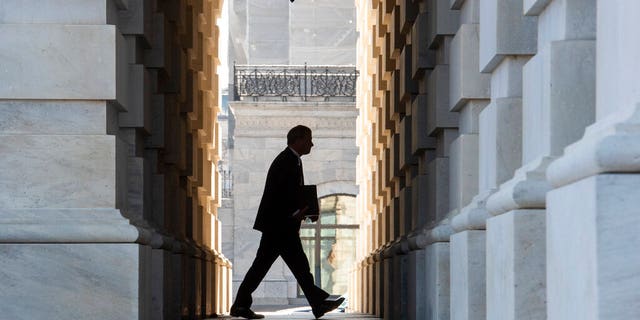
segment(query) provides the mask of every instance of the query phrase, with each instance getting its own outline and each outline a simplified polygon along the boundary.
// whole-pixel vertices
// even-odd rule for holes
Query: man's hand
[[[306,216],[305,215],[306,211],[308,211],[308,206],[305,206],[305,207],[301,209],[294,215],[293,214],[293,218],[299,221],[300,221],[304,220]]]

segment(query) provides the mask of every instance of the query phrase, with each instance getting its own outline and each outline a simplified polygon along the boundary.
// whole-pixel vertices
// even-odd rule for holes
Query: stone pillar
[[[426,314],[426,306],[420,299],[426,296],[426,292],[427,288],[423,285],[426,281],[424,270],[426,266],[425,250],[415,250],[408,253],[408,273],[407,284],[409,292],[407,298],[407,319],[415,320],[422,319],[422,315]]]
[[[0,19],[0,49],[4,61],[0,78],[0,147],[3,155],[0,164],[0,239],[2,288],[0,292],[4,317],[15,319],[48,319],[91,318],[98,313],[107,319],[144,319],[149,318],[151,249],[143,232],[132,225],[119,209],[126,201],[126,174],[120,174],[127,161],[127,152],[124,142],[111,134],[116,128],[111,126],[117,108],[131,109],[126,83],[128,66],[124,36],[112,23],[117,20],[117,10],[128,9],[122,2],[103,1],[79,2],[61,8],[53,1],[7,1],[2,4],[3,15]]]
[[[517,1],[490,0],[479,2],[479,23],[478,70],[490,74],[490,102],[481,112],[478,117],[478,154],[478,193],[454,220],[454,226],[457,230],[466,229],[484,229],[486,225],[485,219],[489,216],[486,204],[499,185],[510,178],[513,173],[521,164],[521,148],[522,68],[528,59],[528,55],[535,53],[535,18],[522,16],[522,3]],[[492,319],[498,316],[492,308],[491,301],[492,292],[491,261],[494,257],[489,252],[492,246],[490,230],[486,231],[468,231],[455,238],[460,247],[457,251],[462,254],[461,262],[465,261],[472,270],[461,270],[461,276],[467,274],[472,278],[467,281],[461,280],[455,282],[463,287],[459,291],[466,307],[460,313],[460,319],[474,319],[483,318]],[[479,271],[486,269],[487,279],[477,279]],[[479,257],[477,252],[486,252],[486,261]],[[482,287],[486,284],[486,299],[484,290],[473,290],[478,286]],[[478,301],[486,301],[486,307],[478,305]],[[486,249],[482,247],[485,243],[479,239],[486,239]]]
[[[460,213],[453,219],[453,226],[459,232],[450,237],[450,261],[451,319],[485,319],[485,303],[484,299],[485,281],[485,234],[484,230],[474,230],[485,227],[481,220],[476,224],[466,220],[478,211],[468,210],[462,211],[478,192],[479,122],[479,114],[486,107],[490,93],[490,75],[480,73],[479,60],[479,0],[464,0],[452,4],[452,9],[460,10],[461,24],[451,43],[451,65],[449,111],[459,112],[459,136],[451,143],[451,170],[449,190],[449,207],[452,214]]]
[[[486,302],[482,293],[485,291],[485,230],[469,230],[453,234],[450,239],[451,249],[450,257],[451,275],[450,293],[451,297],[451,319],[482,319],[486,313]]]
[[[65,2],[64,7],[56,0],[32,1],[7,0],[0,3],[0,50],[6,63],[2,65],[0,95],[0,199],[0,249],[3,253],[1,277],[7,279],[0,290],[4,317],[15,319],[64,319],[75,318],[138,319],[176,318],[182,315],[200,318],[213,315],[211,295],[205,289],[213,264],[211,254],[222,255],[211,239],[217,204],[215,189],[216,131],[211,115],[216,112],[217,102],[210,93],[217,90],[215,71],[216,46],[206,45],[217,37],[215,23],[222,2],[216,0],[181,2],[99,0]]]
[[[427,319],[450,319],[450,263],[449,242],[438,242],[430,245],[425,248],[426,268],[426,281],[424,285],[426,289],[426,312],[425,314]]]
[[[551,2],[542,8],[530,3],[522,9],[527,16],[537,16],[538,26],[538,51],[523,68],[522,164],[511,179],[500,186],[499,190],[488,199],[487,208],[494,217],[488,221],[487,258],[488,310],[495,319],[537,319],[546,315],[545,236],[545,196],[550,187],[544,174],[552,159],[561,153],[563,147],[579,138],[583,129],[593,118],[595,71],[593,64],[595,56],[595,1],[560,0]]]
[[[580,140],[566,148],[563,155],[549,165],[546,175],[554,189],[548,193],[547,263],[549,272],[547,278],[548,319],[565,319],[570,316],[587,319],[627,319],[640,317],[640,284],[637,272],[640,268],[640,255],[637,249],[640,244],[639,216],[636,201],[640,195],[637,187],[640,183],[640,167],[637,160],[640,153],[640,133],[638,129],[640,122],[640,94],[633,82],[640,68],[640,63],[636,57],[640,54],[640,43],[635,38],[617,36],[639,27],[640,3],[623,1],[597,1],[597,19],[596,68],[598,76],[596,86],[596,122],[588,127]]]

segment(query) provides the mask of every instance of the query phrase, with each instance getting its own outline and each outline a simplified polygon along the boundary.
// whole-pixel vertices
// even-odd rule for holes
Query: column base
[[[0,275],[1,281],[0,297],[3,307],[2,317],[8,319],[122,319],[149,319],[151,306],[150,293],[151,247],[137,244],[0,244],[0,254],[5,258],[0,260]]]
[[[451,299],[452,303],[451,314],[451,320],[469,320],[473,319],[482,320],[486,319],[486,273],[485,262],[486,232],[483,230],[473,230],[462,232],[452,235],[450,240],[451,250],[450,254],[451,264]]]
[[[602,174],[589,177],[550,191],[547,198],[547,266],[550,271],[547,275],[548,320],[573,319],[616,320],[640,318],[640,223],[638,204],[640,197],[640,174]]]
[[[429,245],[425,249],[426,268],[424,272],[426,273],[426,283],[417,285],[424,285],[426,288],[426,299],[422,302],[426,304],[426,315],[421,319],[449,319],[450,297],[450,288],[449,242],[440,242]]]
[[[496,217],[487,220],[486,263],[486,269],[487,319],[508,320],[544,319],[546,315],[546,309],[545,298],[546,294],[545,239],[545,211],[537,209],[529,210],[513,210]]]

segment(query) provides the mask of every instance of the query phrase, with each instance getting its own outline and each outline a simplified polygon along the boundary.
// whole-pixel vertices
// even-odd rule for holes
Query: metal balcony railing
[[[241,100],[245,97],[282,97],[284,101],[288,97],[301,97],[304,101],[309,97],[355,97],[358,72],[354,66],[310,66],[306,65],[234,65],[234,100]]]
[[[220,172],[222,184],[222,198],[232,198],[233,192],[233,176],[231,171],[229,170],[222,170]]]

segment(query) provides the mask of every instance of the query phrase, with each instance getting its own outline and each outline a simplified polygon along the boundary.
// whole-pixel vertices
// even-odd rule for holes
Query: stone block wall
[[[358,83],[359,133],[358,183],[360,187],[358,206],[362,226],[354,284],[355,308],[389,319],[626,319],[640,316],[638,301],[637,234],[635,206],[628,202],[639,185],[638,147],[638,91],[632,75],[640,70],[638,61],[632,57],[640,47],[638,40],[621,34],[638,27],[639,6],[625,1],[587,0],[431,0],[397,1],[357,1],[359,38],[358,66],[361,76]],[[405,311],[392,307],[397,303],[386,294],[396,279],[411,279],[398,295],[413,304]],[[401,159],[412,159],[392,170],[395,150],[402,150]],[[409,196],[412,206],[395,206],[396,198],[406,203]],[[443,312],[442,303],[447,303],[449,312]]]
[[[2,259],[0,305],[4,317],[15,319],[75,319],[86,318],[117,319],[148,319],[203,318],[227,311],[231,263],[221,254],[217,208],[220,202],[216,164],[218,150],[215,117],[217,110],[217,20],[222,3],[217,0],[164,1],[159,0],[21,1],[9,0],[0,2],[0,53],[2,64],[0,76],[0,192],[0,248]]]

